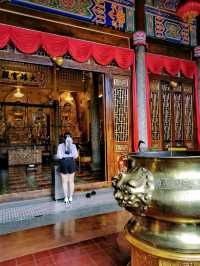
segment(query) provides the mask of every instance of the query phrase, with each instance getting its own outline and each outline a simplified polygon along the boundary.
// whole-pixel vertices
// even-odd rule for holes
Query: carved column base
[[[167,259],[161,258],[162,257],[152,255],[145,252],[137,248],[132,247],[131,264],[131,266],[200,266],[200,261],[184,261]]]

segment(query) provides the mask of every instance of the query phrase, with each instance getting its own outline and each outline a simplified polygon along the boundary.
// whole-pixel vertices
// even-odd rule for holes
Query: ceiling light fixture
[[[14,97],[16,98],[20,98],[24,97],[24,95],[21,91],[20,87],[19,86],[16,90],[15,94],[14,92]]]
[[[65,95],[64,100],[68,102],[72,102],[74,100],[70,92],[68,92],[66,96]]]

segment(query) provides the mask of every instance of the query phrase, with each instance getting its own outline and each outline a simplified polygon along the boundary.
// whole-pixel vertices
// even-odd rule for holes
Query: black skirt
[[[66,158],[64,158],[60,160],[60,173],[66,174],[70,174],[74,173],[77,169],[77,166],[75,161],[74,158],[70,157]]]

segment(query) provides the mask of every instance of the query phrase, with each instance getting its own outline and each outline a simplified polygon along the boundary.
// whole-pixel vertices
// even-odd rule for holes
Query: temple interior
[[[0,194],[10,193],[51,188],[52,178],[52,160],[56,153],[56,134],[59,134],[60,142],[63,141],[62,137],[65,132],[70,132],[77,147],[80,155],[77,161],[77,170],[75,180],[76,183],[83,183],[105,181],[104,164],[104,114],[103,91],[103,76],[89,72],[72,70],[68,69],[53,69],[46,67],[41,67],[25,64],[15,63],[15,69],[23,69],[23,71],[7,71],[11,63],[2,60],[2,70],[1,74],[3,78],[0,91],[0,117],[1,121],[0,140],[0,151],[1,166],[0,173],[1,179]],[[97,141],[91,134],[93,127],[98,127],[99,155],[101,168],[97,169],[92,169],[92,156],[96,156],[92,151],[92,140]],[[39,81],[37,74],[41,79],[44,73],[49,73]],[[34,69],[34,74],[24,70]],[[59,89],[55,88],[55,83],[59,85]],[[90,118],[95,114],[95,119]],[[92,105],[95,101],[96,107]],[[44,79],[48,76],[48,80]]]
[[[0,266],[186,266],[200,266],[200,80],[200,0],[0,0]]]

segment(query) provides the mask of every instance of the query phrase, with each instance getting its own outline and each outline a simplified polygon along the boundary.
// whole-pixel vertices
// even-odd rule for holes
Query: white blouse
[[[75,144],[72,144],[71,147],[71,152],[68,154],[65,153],[66,149],[65,145],[66,144],[62,143],[58,145],[57,154],[57,158],[60,159],[71,157],[73,157],[75,160],[78,156],[78,152]]]

